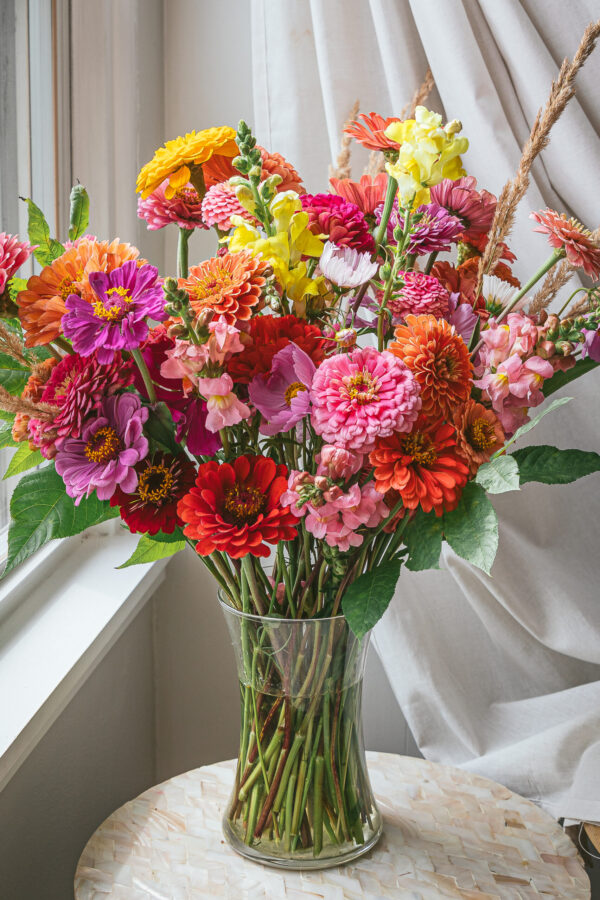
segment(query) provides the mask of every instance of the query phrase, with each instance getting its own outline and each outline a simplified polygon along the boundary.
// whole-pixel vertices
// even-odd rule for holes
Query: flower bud
[[[537,355],[544,359],[548,359],[555,355],[556,349],[555,344],[551,341],[546,340],[542,340],[536,347],[536,351]]]
[[[351,328],[343,328],[334,335],[334,339],[339,346],[348,349],[354,347],[357,341],[357,332]]]
[[[215,313],[213,309],[207,308],[203,308],[198,314],[196,318],[196,325],[200,328],[207,327],[214,317]]]
[[[168,336],[175,339],[180,338],[186,337],[188,332],[186,327],[181,323],[177,322],[172,324],[168,327],[167,332]]]
[[[568,356],[575,350],[575,346],[572,342],[568,341],[557,341],[555,347],[556,345],[556,352],[563,356]]]

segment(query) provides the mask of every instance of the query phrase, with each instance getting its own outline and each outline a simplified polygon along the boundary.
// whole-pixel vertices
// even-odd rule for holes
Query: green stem
[[[323,756],[317,756],[315,766],[315,782],[313,798],[314,802],[313,811],[313,857],[319,856],[322,850],[323,834],[323,799],[322,794],[324,770],[325,762]]]
[[[154,405],[156,402],[156,395],[154,385],[145,361],[139,348],[131,350],[133,359],[134,359],[142,377],[150,403]]]
[[[63,337],[58,336],[51,342],[55,345],[69,354],[73,354],[75,352],[73,348],[69,342]]]
[[[394,201],[398,187],[396,179],[389,175],[388,179],[387,190],[382,213],[382,217],[377,230],[375,233],[374,238],[377,250],[380,244],[384,242],[384,238],[387,234],[387,227],[392,210]]]
[[[265,607],[262,600],[256,579],[256,577],[250,555],[249,554],[242,558],[242,571],[247,578],[250,591],[256,610],[259,615],[265,615]]]
[[[188,229],[179,227],[178,234],[177,259],[177,272],[178,278],[187,278],[189,270],[188,269],[188,260],[189,240],[193,229]]]
[[[430,254],[424,270],[424,274],[429,274],[435,262],[438,255],[439,251],[435,251]]]

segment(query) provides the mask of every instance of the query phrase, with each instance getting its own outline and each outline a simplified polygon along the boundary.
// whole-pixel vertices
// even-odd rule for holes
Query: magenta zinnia
[[[309,228],[316,235],[325,235],[330,241],[338,246],[347,246],[363,252],[374,250],[374,240],[370,232],[369,227],[364,215],[356,204],[347,201],[335,194],[323,194],[313,195],[305,194],[300,197],[303,209],[309,216]]]
[[[403,319],[409,314],[419,315],[430,314],[439,318],[447,316],[450,311],[450,294],[437,278],[418,271],[400,271],[397,278],[404,281],[403,287],[389,299],[388,307],[393,315],[394,319]]]
[[[429,203],[418,208],[417,213],[418,217],[411,225],[411,231],[407,250],[410,254],[423,255],[435,252],[444,252],[451,249],[452,244],[457,243],[463,231],[463,226],[460,220],[451,214],[444,208],[436,203]],[[404,227],[404,218],[399,214],[398,203],[396,199],[387,226],[388,242],[395,244],[393,233],[397,226]],[[380,222],[384,204],[380,204],[375,212],[376,220]]]

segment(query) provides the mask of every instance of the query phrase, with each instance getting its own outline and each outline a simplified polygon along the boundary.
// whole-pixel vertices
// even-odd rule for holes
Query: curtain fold
[[[374,639],[395,694],[423,755],[485,775],[540,803],[557,817],[600,821],[600,604],[598,584],[597,522],[600,516],[600,492],[594,476],[566,487],[527,484],[520,492],[493,498],[500,520],[500,548],[491,579],[445,549],[442,571],[402,574],[395,597]],[[327,166],[338,154],[343,123],[356,98],[361,100],[361,111],[399,114],[431,66],[437,87],[427,103],[450,118],[459,118],[472,144],[463,161],[482,186],[497,193],[516,170],[522,145],[564,56],[573,54],[586,25],[598,15],[595,0],[566,5],[558,0],[390,0],[290,0],[252,0],[255,121],[258,140],[286,155],[303,174],[309,191],[327,190]],[[547,205],[574,214],[593,229],[600,220],[600,106],[597,99],[600,59],[598,49],[578,77],[578,93],[553,132],[552,142],[534,169],[531,187],[519,210],[510,245],[518,252],[517,274],[528,277],[548,256],[545,238],[533,232],[529,212]],[[530,436],[534,442],[597,449],[600,378],[596,371],[565,391],[575,400],[547,418]],[[354,178],[360,175],[368,154],[353,148]]]

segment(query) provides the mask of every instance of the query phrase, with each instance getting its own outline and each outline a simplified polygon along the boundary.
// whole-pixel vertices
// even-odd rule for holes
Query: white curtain
[[[556,817],[600,822],[600,574],[598,562],[599,476],[566,487],[525,486],[521,492],[495,498],[500,524],[500,549],[491,579],[447,551],[441,572],[402,574],[395,599],[375,635],[376,644],[396,696],[422,753],[428,758],[483,774],[542,804]],[[515,170],[525,138],[564,56],[573,54],[586,25],[599,16],[596,0],[566,4],[561,0],[311,0],[251,0],[255,124],[259,141],[289,158],[304,175],[309,190],[327,190],[327,166],[338,153],[342,125],[357,98],[362,111],[396,115],[409,100],[430,65],[437,85],[427,104],[451,118],[460,118],[471,145],[464,164],[483,186],[496,192]],[[532,234],[528,212],[546,205],[574,214],[592,228],[600,221],[600,106],[596,89],[600,76],[599,49],[578,78],[578,94],[555,129],[551,145],[535,168],[534,182],[520,210],[511,245],[519,253],[518,275],[530,275],[549,253],[543,236]],[[600,378],[596,372],[565,391],[575,399],[532,433],[533,442],[598,450]],[[354,177],[360,176],[366,156],[354,152]]]

